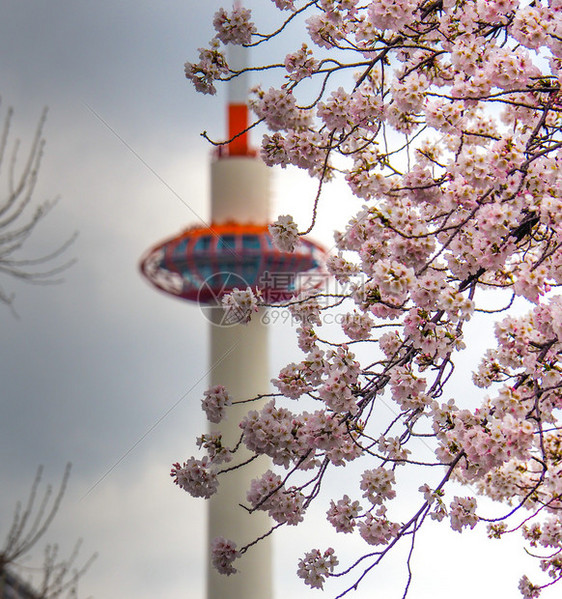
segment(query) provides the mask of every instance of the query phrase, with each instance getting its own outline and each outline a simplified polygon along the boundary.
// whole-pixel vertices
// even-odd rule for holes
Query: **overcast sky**
[[[16,500],[25,498],[38,464],[45,465],[45,480],[56,484],[69,460],[74,466],[64,505],[48,537],[68,552],[77,538],[83,537],[83,558],[97,550],[99,557],[81,585],[82,595],[103,599],[202,599],[204,591],[204,504],[179,491],[169,479],[170,464],[195,452],[195,437],[206,429],[198,404],[206,384],[207,326],[197,307],[159,294],[141,279],[137,262],[146,249],[195,221],[195,214],[207,218],[209,147],[199,134],[203,128],[219,139],[224,126],[224,97],[209,98],[196,94],[183,76],[183,62],[197,59],[197,49],[212,37],[211,19],[218,1],[66,0],[2,0],[0,7],[0,90],[2,119],[9,105],[15,109],[12,141],[21,137],[23,158],[44,106],[50,107],[44,133],[47,143],[35,200],[60,197],[58,204],[37,230],[25,251],[27,257],[45,254],[78,231],[79,237],[66,255],[77,260],[60,286],[32,286],[1,278],[1,289],[17,294],[14,305],[18,318],[0,304],[2,335],[0,369],[0,539],[6,534]],[[458,536],[436,531],[421,547],[412,599],[450,597],[453,583],[456,597],[469,597],[505,583],[502,597],[518,597],[515,573],[498,574],[498,565],[519,555],[502,545],[483,550],[483,533],[458,543]],[[310,598],[319,595],[293,580],[297,557],[309,548],[323,514],[313,514],[303,534],[283,533],[276,543],[276,597]],[[286,170],[275,174],[274,202],[292,198],[282,213],[290,212],[314,193],[306,181]],[[339,223],[359,205],[339,191],[328,202],[317,236],[329,244],[333,224]],[[291,331],[279,326],[273,332],[272,374],[299,355],[289,343]],[[396,570],[389,566],[384,577],[373,579],[382,598],[400,596]],[[375,596],[371,581],[355,595],[359,599]],[[261,5],[265,22],[271,13],[267,0],[257,0],[249,5]],[[454,578],[452,566],[467,563],[460,578]]]

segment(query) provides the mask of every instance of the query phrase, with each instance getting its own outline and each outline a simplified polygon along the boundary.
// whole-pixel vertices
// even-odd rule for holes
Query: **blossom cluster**
[[[334,553],[334,549],[330,548],[322,553],[316,549],[307,553],[299,562],[297,573],[305,582],[313,588],[317,588],[322,589],[326,578],[332,573],[339,562]]]
[[[200,497],[209,498],[217,491],[218,485],[218,480],[214,471],[210,467],[210,461],[206,456],[202,460],[198,460],[191,458],[182,464],[178,463],[174,464],[170,473],[175,483],[181,488],[188,492],[195,497]]]
[[[216,82],[238,76],[225,62],[224,44],[262,45],[301,25],[303,38],[270,64],[249,68],[272,71],[267,87],[255,86],[249,105],[266,130],[259,155],[269,165],[304,169],[319,185],[310,209],[315,226],[325,190],[334,178],[346,183],[356,212],[334,236],[334,248],[326,266],[342,288],[322,295],[310,290],[287,303],[292,318],[298,323],[297,344],[303,355],[281,369],[273,380],[276,399],[259,403],[241,420],[238,446],[223,448],[220,436],[201,439],[206,458],[173,465],[174,482],[194,495],[208,497],[217,489],[217,465],[241,449],[272,461],[247,491],[248,510],[266,510],[278,525],[295,525],[322,495],[331,471],[355,461],[360,474],[325,504],[327,521],[337,533],[358,535],[369,547],[363,556],[339,572],[334,548],[309,550],[299,562],[298,574],[310,587],[321,588],[331,576],[347,575],[351,591],[403,539],[414,543],[427,517],[462,533],[488,520],[492,539],[519,532],[526,544],[544,550],[538,561],[547,581],[540,583],[521,575],[518,588],[524,597],[534,597],[562,578],[562,441],[560,418],[562,402],[562,280],[562,3],[558,0],[466,0],[431,2],[420,0],[272,0],[280,21],[272,34],[259,33],[248,10],[218,11],[214,23],[217,35],[194,63],[186,63],[186,76],[204,93],[215,93]],[[398,473],[404,468],[421,479],[420,493],[410,499],[412,516],[400,523],[392,510],[403,494]],[[269,228],[278,248],[293,252],[299,233],[292,216],[284,213]],[[236,290],[224,303],[235,320],[247,321],[258,305],[257,292]],[[226,391],[216,388],[205,395],[203,407],[210,421],[220,423],[229,400]],[[470,342],[481,358],[472,372],[454,366]],[[478,494],[505,505],[503,515],[486,518]],[[221,545],[215,561],[228,574],[234,548]],[[339,310],[341,329],[327,330],[322,311]],[[474,347],[486,330],[495,332],[495,348]],[[465,487],[467,493],[451,492],[450,482]],[[465,377],[461,385],[451,386],[453,375]]]
[[[299,490],[294,487],[287,489],[283,485],[281,477],[268,469],[260,479],[256,479],[252,481],[250,490],[248,491],[247,498],[251,506],[255,509],[260,509],[266,511],[277,523],[285,523],[291,525],[296,525],[303,520],[304,508],[303,506],[305,497]]]
[[[250,43],[252,35],[256,32],[256,26],[250,21],[251,13],[248,9],[235,5],[230,15],[222,8],[214,15],[213,23],[219,40],[225,44],[234,44],[241,45]]]
[[[327,520],[333,525],[337,532],[349,533],[352,532],[355,527],[356,519],[360,512],[361,507],[358,501],[351,501],[348,495],[344,495],[342,499],[338,500],[336,504],[332,499],[331,502],[331,506],[327,513]]]
[[[261,411],[252,410],[240,422],[245,447],[256,454],[264,454],[270,457],[274,464],[287,468],[296,463],[301,471],[318,465],[322,458],[336,465],[355,460],[360,454],[360,447],[357,443],[356,434],[350,431],[344,420],[326,410],[318,410],[312,413],[306,412],[296,414],[285,408],[276,406],[273,400],[265,405]]]
[[[214,423],[219,423],[225,417],[226,407],[231,404],[231,400],[227,391],[222,385],[217,385],[212,388],[204,392],[204,398],[202,401],[202,408],[205,412],[208,420]]]
[[[244,291],[234,287],[232,292],[226,295],[222,299],[222,305],[225,311],[225,322],[231,324],[248,323],[251,319],[252,313],[259,311],[258,297],[251,288],[247,287]]]
[[[272,236],[274,244],[280,249],[284,251],[291,252],[293,251],[298,241],[298,228],[296,224],[293,220],[292,216],[288,215],[283,215],[278,217],[277,221],[269,225],[269,230]]]
[[[235,543],[222,537],[217,537],[211,541],[211,563],[216,568],[219,573],[229,575],[236,573],[237,569],[232,566],[232,562],[238,557],[238,553]]]

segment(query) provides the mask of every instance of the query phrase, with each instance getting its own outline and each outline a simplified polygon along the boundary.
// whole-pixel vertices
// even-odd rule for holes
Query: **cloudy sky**
[[[47,539],[68,552],[77,538],[83,538],[82,558],[96,551],[100,555],[81,585],[82,595],[103,599],[127,598],[200,599],[204,596],[204,505],[176,489],[168,476],[170,464],[195,452],[195,436],[206,429],[198,404],[206,382],[207,328],[198,308],[155,292],[138,274],[138,259],[148,247],[195,221],[195,214],[207,219],[209,147],[199,134],[203,129],[220,139],[224,124],[224,95],[210,99],[196,94],[183,77],[183,63],[212,37],[211,19],[219,1],[167,0],[157,3],[140,0],[2,0],[0,7],[0,116],[14,107],[11,142],[20,137],[22,161],[44,107],[50,108],[44,133],[47,141],[35,200],[60,199],[26,247],[25,258],[46,254],[78,231],[78,238],[66,255],[77,260],[60,286],[31,286],[6,278],[0,279],[2,290],[15,293],[15,314],[0,304],[1,347],[0,440],[0,539],[6,534],[17,499],[25,499],[38,464],[45,465],[44,479],[56,485],[68,460],[74,466],[64,503]],[[504,544],[486,550],[482,533],[462,538],[436,529],[421,547],[412,599],[450,597],[453,583],[456,597],[467,597],[506,584],[502,597],[518,597],[515,572],[498,572],[519,554]],[[297,557],[310,547],[323,515],[313,513],[304,532],[283,533],[276,542],[276,596],[304,599],[318,594],[293,581]],[[296,211],[315,192],[306,180],[288,171],[275,172],[274,213]],[[359,206],[337,188],[329,195],[317,237],[329,244],[332,227]],[[279,326],[272,331],[272,372],[299,355],[289,342],[291,331]],[[373,582],[384,597],[400,596],[399,573],[390,566]],[[256,0],[249,6],[260,6],[262,20],[270,26],[269,1]],[[371,581],[355,595],[358,599],[374,596]],[[307,218],[301,207],[302,225]],[[5,184],[5,167],[0,182]]]

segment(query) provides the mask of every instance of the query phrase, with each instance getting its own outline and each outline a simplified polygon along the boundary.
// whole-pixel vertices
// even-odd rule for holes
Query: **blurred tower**
[[[246,129],[249,123],[247,101],[248,86],[246,74],[232,80],[228,90],[228,138],[233,139],[211,164],[211,225],[216,227],[236,222],[248,225],[267,225],[270,217],[270,171],[249,147]],[[224,311],[211,306],[210,311],[212,321],[210,351],[211,385],[224,385],[234,400],[249,398],[269,391],[269,354],[267,328],[260,317],[263,313],[255,314],[248,325],[221,326]],[[268,465],[262,460],[256,460],[243,468],[221,478],[218,491],[209,501],[208,542],[219,536],[235,541],[239,547],[266,533],[271,525],[265,512],[250,514],[238,506],[247,503],[246,494],[252,479],[261,475]],[[227,577],[220,574],[210,565],[207,571],[207,599],[269,599],[273,598],[272,579],[272,549],[270,536],[234,564],[238,571],[235,575]],[[247,404],[230,406],[227,419],[217,427],[222,434],[226,446],[234,447],[240,438],[239,423],[249,410]],[[234,46],[229,57],[230,64],[238,71],[244,64],[243,47]],[[236,248],[236,236],[230,249],[235,252],[249,250],[243,245],[250,245],[249,236],[242,233],[242,248]],[[236,461],[241,462],[250,457],[249,451],[236,454]],[[229,281],[232,269],[226,267],[220,283]],[[264,401],[260,401],[253,409],[260,409]]]
[[[268,304],[287,300],[299,291],[297,273],[319,271],[323,263],[324,249],[304,238],[292,254],[275,248],[268,230],[270,187],[270,171],[249,146],[247,128],[249,123],[247,101],[248,87],[246,74],[242,74],[230,83],[228,101],[228,143],[215,152],[211,165],[211,226],[194,226],[161,243],[146,253],[141,262],[141,272],[156,287],[175,296],[200,303],[210,323],[210,385],[224,385],[234,401],[247,399],[269,391],[269,353],[267,328],[262,322],[263,310],[253,316],[249,325],[238,325],[226,322],[220,299],[234,289],[258,288]],[[262,474],[269,466],[265,457],[219,477],[219,490],[209,501],[208,542],[219,536],[235,541],[239,548],[268,532],[271,525],[266,512],[248,513],[238,504],[247,504],[246,493],[252,480]],[[231,576],[220,575],[209,563],[207,575],[207,599],[272,599],[271,541],[268,536],[234,563],[239,572]],[[250,409],[262,409],[264,400],[255,403],[234,405],[228,408],[226,420],[210,429],[220,432],[227,448],[236,445],[242,435],[238,424]],[[233,47],[228,63],[236,70],[241,70],[245,64],[242,47]],[[244,461],[251,455],[242,448],[236,454],[236,464]]]

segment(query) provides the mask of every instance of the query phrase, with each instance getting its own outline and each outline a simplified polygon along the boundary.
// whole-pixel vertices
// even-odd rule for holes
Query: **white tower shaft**
[[[211,364],[218,364],[211,374],[211,384],[223,384],[235,400],[251,397],[269,388],[268,366],[268,341],[267,330],[255,314],[253,321],[246,325],[227,327],[212,324],[211,341]],[[267,459],[254,461],[240,469],[221,476],[218,492],[211,499],[209,505],[209,543],[219,535],[235,541],[238,548],[265,534],[270,528],[271,524],[265,511],[249,514],[239,504],[247,505],[246,494],[252,480],[262,474],[268,468]],[[233,563],[239,572],[230,576],[221,575],[209,563],[207,599],[272,599],[272,577],[271,538],[267,537]],[[227,446],[235,446],[241,434],[238,424],[249,410],[248,403],[229,407],[227,420],[221,424],[219,429]],[[248,451],[237,451],[235,463],[239,463],[251,456]],[[259,406],[251,405],[250,409],[259,409],[264,405],[262,400]],[[216,315],[220,311],[211,309]]]
[[[228,145],[228,151],[211,164],[211,224],[222,224],[228,222],[263,224],[269,223],[269,170],[248,147],[247,132]],[[244,400],[269,391],[269,359],[267,327],[261,322],[261,313],[255,314],[249,325],[221,326],[222,309],[211,308],[214,320],[211,326],[211,385],[224,385],[234,400]],[[263,458],[219,477],[219,489],[209,502],[209,543],[219,535],[236,542],[238,549],[270,531],[271,523],[265,511],[249,514],[239,504],[247,505],[246,494],[250,487],[251,480],[262,474],[268,467],[267,459]],[[267,537],[234,563],[239,572],[230,576],[220,575],[209,562],[207,581],[207,599],[272,599],[272,561],[271,538]],[[247,128],[247,84],[244,76],[239,82],[231,86],[228,111],[229,139]],[[260,410],[266,401],[261,400],[253,404],[242,404],[230,407],[227,412],[227,420],[212,428],[221,432],[225,445],[231,447],[237,444],[242,434],[238,424],[250,409]],[[242,447],[236,454],[234,463],[241,463],[252,455]],[[238,56],[234,59],[238,66],[243,64],[243,57]]]

